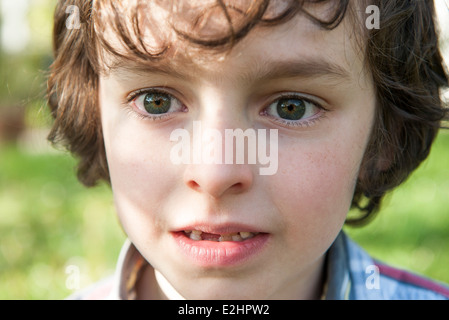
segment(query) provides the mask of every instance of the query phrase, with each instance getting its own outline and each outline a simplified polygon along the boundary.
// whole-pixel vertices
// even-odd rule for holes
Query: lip
[[[205,225],[195,225],[178,229],[170,233],[180,253],[191,262],[196,265],[203,268],[232,267],[243,264],[249,260],[254,258],[260,254],[266,246],[270,237],[269,233],[262,232],[250,227],[241,225],[226,225],[213,227]],[[184,232],[184,230],[198,230],[206,233],[223,234],[235,233],[244,231],[249,232],[258,233],[256,236],[242,241],[224,241],[220,242],[204,240],[195,241],[189,238]]]
[[[249,225],[237,223],[216,224],[210,223],[196,223],[192,224],[183,225],[182,227],[176,228],[172,231],[176,232],[180,232],[188,230],[196,230],[201,231],[205,233],[223,234],[232,233],[243,232],[243,231],[255,233],[267,233],[259,229],[259,228]]]

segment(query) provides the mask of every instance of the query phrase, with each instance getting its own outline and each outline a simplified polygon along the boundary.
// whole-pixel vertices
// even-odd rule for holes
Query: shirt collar
[[[114,277],[113,287],[109,298],[115,300],[131,300],[135,298],[134,286],[136,282],[138,273],[142,266],[141,261],[144,259],[134,246],[129,240],[126,240],[124,245],[122,247],[117,263],[117,265]]]
[[[168,282],[159,272],[153,269],[151,265],[147,262],[132,243],[127,239],[121,250],[118,261],[113,283],[113,287],[109,296],[109,299],[116,300],[135,300],[137,295],[136,290],[136,284],[145,269],[151,268],[154,272],[157,283],[163,294],[171,300],[182,300],[184,299]]]
[[[328,251],[327,256],[327,275],[325,299],[328,300],[348,300],[351,289],[351,280],[348,263],[348,254],[345,243],[346,237],[342,231],[336,239]]]

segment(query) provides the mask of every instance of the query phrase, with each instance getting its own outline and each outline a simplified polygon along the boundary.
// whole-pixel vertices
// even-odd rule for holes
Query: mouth
[[[172,232],[172,236],[180,253],[191,262],[195,265],[204,268],[213,268],[234,267],[245,263],[261,254],[271,238],[269,233],[252,231],[247,231],[250,228],[240,228],[245,231],[237,231],[237,228],[210,229],[198,227],[185,229]]]
[[[257,232],[253,232],[243,231],[231,233],[217,234],[213,233],[209,233],[198,230],[186,230],[182,232],[192,240],[197,241],[213,241],[217,242],[230,241],[240,242],[245,240],[250,239],[261,233]]]

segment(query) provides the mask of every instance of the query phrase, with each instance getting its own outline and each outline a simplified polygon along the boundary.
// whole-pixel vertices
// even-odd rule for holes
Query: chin
[[[185,294],[181,294],[187,299],[192,300],[251,300],[270,299],[266,294],[267,290],[254,285],[253,283],[247,283],[249,282],[234,279],[230,280],[216,280],[207,279],[199,281],[195,281],[195,284],[187,285],[188,289],[180,291]]]

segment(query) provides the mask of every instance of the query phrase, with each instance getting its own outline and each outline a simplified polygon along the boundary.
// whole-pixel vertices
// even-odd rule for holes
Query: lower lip
[[[193,262],[201,267],[219,267],[234,266],[241,264],[258,255],[266,245],[269,239],[269,234],[261,233],[253,237],[253,238],[242,241],[227,241],[219,242],[203,240],[196,241],[191,239],[183,232],[174,232],[172,234],[175,241],[182,254]]]

